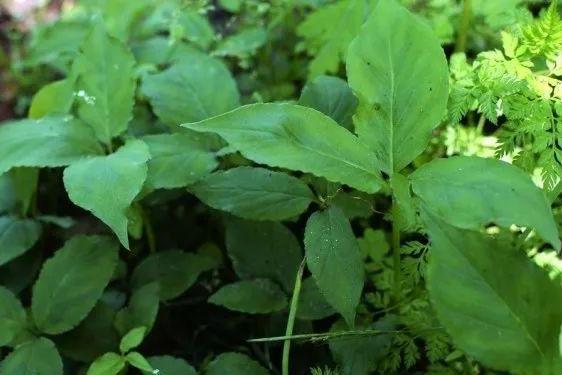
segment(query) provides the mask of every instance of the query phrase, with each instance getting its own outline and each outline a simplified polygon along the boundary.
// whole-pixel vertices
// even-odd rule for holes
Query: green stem
[[[298,303],[302,284],[302,276],[304,271],[304,267],[306,262],[306,256],[302,261],[299,267],[296,278],[291,303],[287,325],[285,335],[289,337],[292,335],[298,307]],[[291,341],[289,340],[285,340],[283,345],[282,366],[282,375],[289,375],[289,360]]]
[[[466,48],[471,19],[472,7],[471,0],[463,0],[463,11],[462,16],[459,27],[457,39],[455,47],[455,52],[465,52]]]
[[[393,266],[394,280],[393,289],[394,303],[399,303],[401,296],[401,284],[402,280],[401,269],[401,259],[400,236],[400,229],[398,224],[399,220],[398,213],[398,208],[395,197],[393,199],[391,211],[392,221],[392,240]]]
[[[252,343],[288,341],[295,340],[305,340],[315,342],[343,338],[361,336],[374,336],[384,334],[394,334],[408,332],[413,332],[413,330],[361,330],[359,331],[352,331],[332,332],[320,333],[306,334],[290,335],[274,337],[259,338],[247,340],[247,341]],[[421,329],[415,330],[415,332],[432,331],[443,330],[443,327],[438,326],[436,327],[429,327],[425,329]]]
[[[478,122],[477,127],[477,132],[478,134],[482,134],[484,128],[485,122],[486,119],[484,115],[481,115]]]

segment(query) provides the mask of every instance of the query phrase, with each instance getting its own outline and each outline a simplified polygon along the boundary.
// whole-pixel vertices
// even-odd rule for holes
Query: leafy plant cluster
[[[279,374],[354,375],[409,373],[448,374],[561,374],[562,264],[559,258],[562,211],[559,200],[562,27],[558,5],[531,1],[260,0],[180,1],[81,0],[51,24],[38,26],[28,41],[14,48],[8,75],[19,84],[19,108],[27,108],[26,117],[0,124],[0,375],[238,374],[251,375]]]

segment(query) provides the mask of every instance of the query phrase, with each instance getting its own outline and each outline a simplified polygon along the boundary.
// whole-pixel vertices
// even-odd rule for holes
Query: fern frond
[[[327,367],[323,368],[325,369],[319,368],[311,368],[311,375],[343,375],[339,369],[331,369]]]
[[[552,1],[550,7],[541,15],[540,19],[523,28],[523,45],[535,56],[543,55],[549,60],[555,60],[562,48],[562,21],[557,8],[557,1]]]

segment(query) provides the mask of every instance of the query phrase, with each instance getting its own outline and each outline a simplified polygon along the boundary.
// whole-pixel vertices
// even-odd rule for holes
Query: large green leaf
[[[81,122],[68,117],[48,117],[37,120],[24,120],[13,122],[0,126],[0,175],[14,167],[56,167],[65,166],[90,155],[99,155],[104,151],[95,139],[91,130]]]
[[[197,51],[186,52],[183,61],[176,63],[166,70],[156,74],[146,76],[143,81],[142,92],[148,97],[157,116],[166,124],[172,126],[177,126],[182,123],[199,121],[231,110],[239,105],[239,94],[235,82],[227,68],[218,60]]]
[[[302,281],[302,287],[299,298],[297,314],[297,318],[304,320],[312,320],[323,319],[336,313],[330,304],[326,300],[321,293],[313,277],[309,277]]]
[[[287,299],[285,294],[279,286],[268,279],[257,279],[241,281],[224,286],[210,297],[209,302],[226,308],[235,311],[254,314],[266,314],[282,310],[287,306]]]
[[[242,67],[248,67],[247,59],[256,53],[256,51],[266,43],[268,39],[268,31],[263,27],[250,27],[242,29],[236,34],[227,37],[221,41],[213,52],[213,55],[220,56],[233,56],[242,60],[241,63]]]
[[[11,291],[0,285],[0,347],[10,344],[27,326],[27,315],[21,303]]]
[[[216,357],[208,366],[205,373],[207,375],[222,375],[226,374],[233,375],[268,375],[269,372],[256,362],[244,354],[231,352],[232,353],[224,353]]]
[[[348,220],[339,207],[332,206],[326,210],[314,213],[309,219],[306,227],[304,240],[308,266],[316,283],[322,294],[326,299],[345,319],[350,326],[354,325],[355,310],[359,302],[363,285],[364,272],[358,245]]]
[[[29,117],[33,119],[38,119],[50,114],[55,115],[55,114],[64,115],[68,113],[74,100],[73,81],[67,78],[67,79],[56,81],[43,86],[33,97],[29,110]]]
[[[5,264],[29,250],[37,241],[41,233],[41,227],[39,223],[33,220],[27,219],[18,219],[13,217],[5,216],[0,218],[0,266]]]
[[[96,304],[110,280],[117,263],[117,244],[109,238],[98,236],[77,236],[66,242],[63,248],[57,251],[54,257],[45,262],[42,270],[33,288],[32,309],[33,318],[36,325],[42,332],[49,334],[58,334],[68,331],[73,328],[84,319]]]
[[[23,216],[27,216],[33,199],[37,192],[39,176],[39,168],[21,167],[13,168],[10,172],[13,183],[13,186],[16,194],[20,209],[20,214]]]
[[[45,338],[38,338],[27,342],[18,347],[4,359],[0,365],[0,375],[63,375],[63,366],[62,361],[53,342]]]
[[[136,290],[132,295],[127,306],[118,312],[115,321],[115,325],[122,336],[134,328],[142,326],[147,328],[147,331],[150,331],[156,320],[159,309],[159,284],[155,282],[143,286]]]
[[[209,206],[226,211],[243,218],[258,220],[282,220],[291,218],[299,215],[305,211],[314,198],[313,194],[306,184],[297,178],[281,172],[275,172],[267,169],[247,167],[240,167],[229,170],[216,172],[203,179],[188,189]]]
[[[364,273],[359,246],[348,220],[342,211],[337,206],[333,206],[324,211],[314,213],[309,219],[306,226],[304,242],[308,266],[317,285],[325,298],[344,318],[349,326],[353,326],[357,307],[360,299],[364,281]]]
[[[120,342],[119,349],[121,353],[127,353],[133,349],[137,348],[143,341],[146,335],[146,327],[138,327],[131,330],[126,334],[122,338]]]
[[[119,337],[114,325],[115,311],[104,302],[101,299],[94,308],[84,320],[74,329],[56,338],[56,343],[62,355],[74,360],[88,363],[107,352],[118,350]]]
[[[393,0],[379,1],[360,33],[350,46],[347,59],[347,71],[350,85],[360,99],[360,109],[356,118],[356,128],[360,138],[369,145],[376,154],[382,170],[388,174],[399,171],[425,150],[429,141],[433,128],[437,126],[445,111],[448,98],[448,72],[446,58],[438,40],[428,24],[410,13]]]
[[[235,271],[240,278],[269,278],[281,284],[286,292],[292,292],[297,271],[302,258],[302,252],[298,240],[290,230],[280,223],[272,222],[256,222],[233,219],[228,221],[226,231],[226,246]]]
[[[23,62],[24,66],[36,66],[42,64],[48,64],[57,68],[64,73],[77,54],[81,43],[88,33],[90,29],[91,23],[84,20],[62,20],[33,28],[33,35],[30,42],[29,49]]]
[[[502,161],[472,157],[455,157],[446,159],[437,159],[423,166],[410,176],[413,190],[427,208],[450,224],[466,229],[476,229],[491,223],[506,227],[515,224],[521,226],[534,228],[540,236],[558,249],[560,245],[558,230],[552,216],[549,204],[543,192],[534,185],[530,177],[520,169]]]
[[[135,269],[132,276],[131,283],[135,290],[147,284],[157,281],[160,287],[160,297],[163,301],[175,298],[182,294],[194,284],[201,273],[212,269],[218,266],[215,260],[203,253],[194,254],[175,250],[154,253],[144,259]]]
[[[82,45],[80,54],[76,59],[73,66],[73,72],[77,77],[76,88],[79,116],[92,127],[98,139],[109,146],[113,137],[118,136],[126,130],[129,121],[132,117],[135,87],[134,67],[135,61],[131,53],[124,44],[115,38],[108,35],[102,22],[98,22]]]
[[[327,179],[333,182],[340,182],[363,191],[371,193],[378,191],[382,183],[375,157],[354,135],[336,123],[329,117],[313,109],[286,103],[270,103],[249,105],[210,119],[196,123],[181,125],[187,128],[202,132],[210,132],[218,134],[249,159],[262,164],[307,172]]]
[[[165,375],[197,375],[196,370],[184,360],[180,358],[176,358],[168,355],[162,356],[156,356],[147,358],[149,363],[155,370],[159,370],[158,374]],[[146,372],[145,375],[152,375],[155,373]]]
[[[305,106],[313,108],[325,114],[330,117],[335,121],[349,130],[353,129],[352,117],[358,105],[358,101],[351,89],[345,81],[338,77],[326,76],[319,76],[306,84],[299,99],[299,104]]]
[[[387,354],[392,342],[392,336],[387,334],[377,334],[379,335],[338,338],[329,341],[330,350],[335,360],[340,366],[343,374],[348,375],[366,375],[373,374],[376,369],[377,365],[383,358]],[[365,325],[357,328],[363,330],[369,330],[384,329],[389,330],[395,328],[384,322],[379,322],[369,325]],[[345,323],[341,320],[333,324],[330,330],[332,332],[340,332],[348,330]]]
[[[76,162],[64,170],[64,183],[70,199],[75,204],[90,211],[105,223],[114,231],[125,248],[129,248],[127,229],[128,224],[127,211],[134,199],[140,192],[147,175],[147,162],[150,158],[148,147],[143,141],[132,140],[116,152],[107,156],[94,157]]]
[[[0,215],[15,209],[18,199],[16,190],[12,175],[7,173],[1,174],[0,172]]]
[[[562,370],[558,339],[562,322],[562,289],[559,283],[550,280],[547,273],[530,260],[521,249],[514,248],[505,240],[490,238],[479,232],[456,228],[432,213],[424,212],[423,217],[433,245],[428,270],[428,284],[431,300],[441,322],[449,332],[460,349],[490,367],[514,373],[535,374],[559,374]]]
[[[110,352],[103,355],[95,360],[90,366],[87,372],[87,375],[118,375],[121,371],[126,365],[125,359],[121,356],[115,353]]]
[[[314,57],[309,66],[309,76],[314,77],[327,72],[337,73],[348,52],[348,46],[360,30],[363,23],[371,8],[369,1],[361,0],[341,0],[330,4],[325,4],[309,14],[305,20],[297,28],[298,35],[304,39],[304,46]]]
[[[166,134],[145,136],[141,139],[148,145],[151,156],[148,166],[147,187],[156,189],[161,188],[178,188],[187,186],[197,181],[214,170],[218,165],[215,155],[194,138],[187,134],[175,133],[177,134]]]

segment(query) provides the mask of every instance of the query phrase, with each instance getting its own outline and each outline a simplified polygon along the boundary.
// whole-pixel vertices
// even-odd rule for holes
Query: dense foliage
[[[63,9],[57,21],[36,25],[29,34],[15,29],[4,33],[11,46],[0,60],[2,84],[10,88],[12,119],[0,124],[0,375],[124,374],[223,375],[309,374],[313,375],[424,374],[562,374],[562,261],[559,257],[562,216],[562,21],[557,1],[521,0],[79,0]]]

